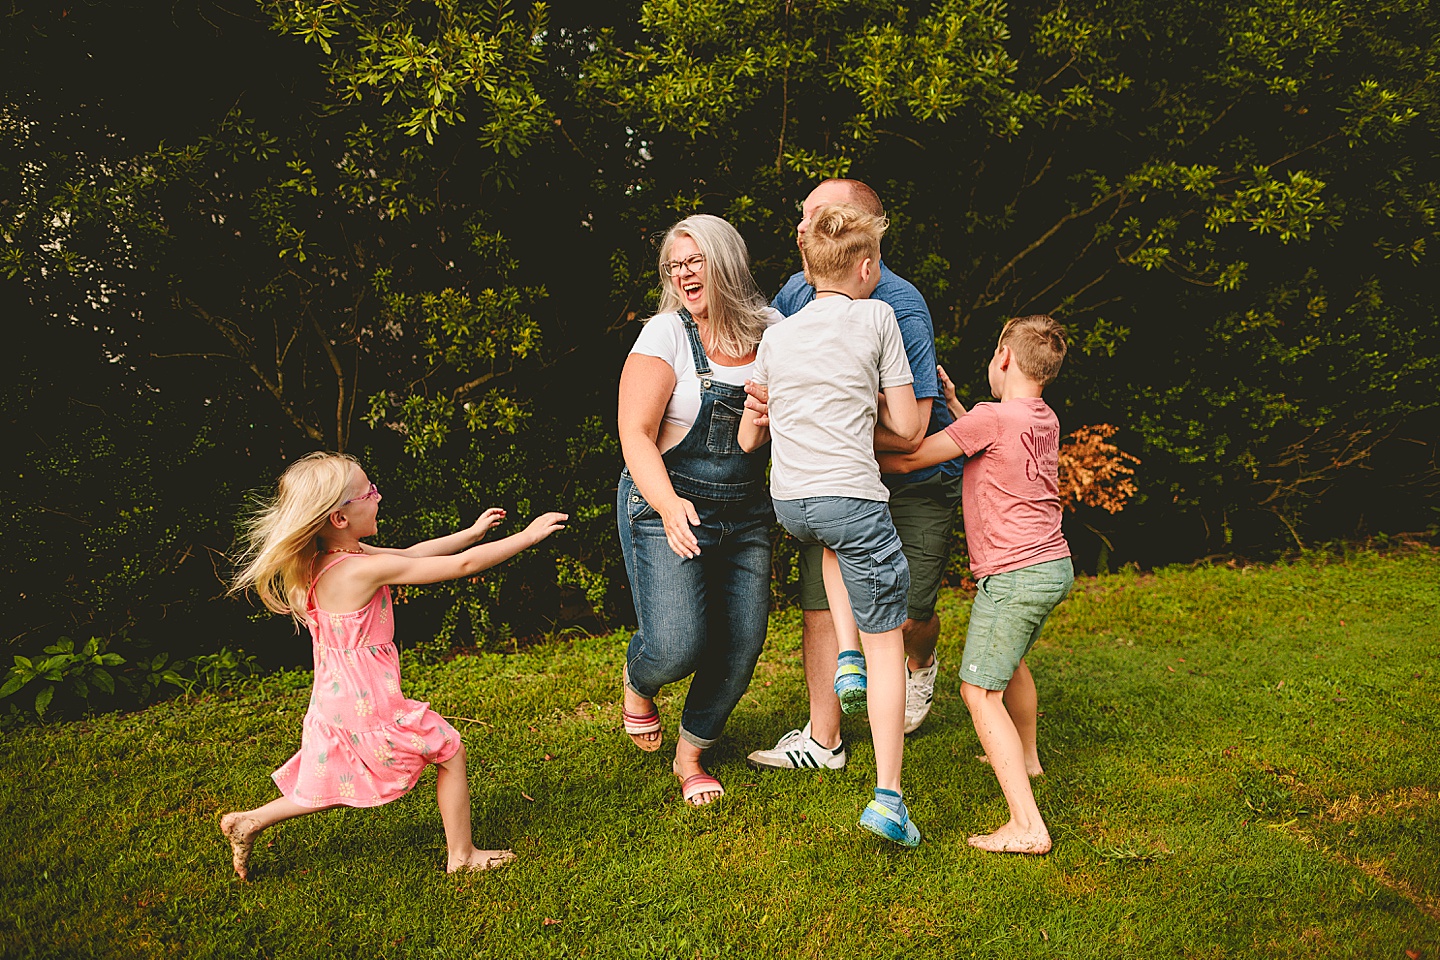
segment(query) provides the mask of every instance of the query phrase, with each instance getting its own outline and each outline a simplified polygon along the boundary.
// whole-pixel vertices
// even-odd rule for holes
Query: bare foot
[[[672,770],[681,781],[683,790],[685,782],[693,776],[709,776],[697,760],[682,761],[678,756],[672,765]],[[687,802],[696,807],[708,805],[723,796],[724,791],[717,781],[712,789],[707,789],[692,795]]]
[[[447,873],[453,873],[467,871],[481,871],[499,868],[504,866],[516,859],[516,855],[510,850],[481,850],[473,849],[467,854],[457,858],[451,858],[447,866]]]
[[[1027,832],[1023,831],[1011,821],[992,834],[986,835],[973,835],[968,838],[969,845],[984,851],[1042,855],[1048,853],[1052,847],[1051,838],[1043,825],[1037,830]]]
[[[236,873],[242,881],[248,880],[248,862],[256,839],[261,831],[257,821],[239,812],[232,812],[221,817],[220,830],[232,846],[232,864]]]
[[[624,689],[623,708],[624,712],[633,716],[647,716],[656,711],[653,700],[644,698],[633,692],[627,685]],[[662,731],[656,730],[650,733],[636,734],[629,734],[633,742],[644,752],[653,752],[659,749],[662,739]]]
[[[1037,757],[1034,761],[1027,759],[1025,764],[1027,775],[1032,778],[1040,777],[1044,775],[1044,771]],[[986,754],[976,755],[977,760],[988,765],[991,762]]]

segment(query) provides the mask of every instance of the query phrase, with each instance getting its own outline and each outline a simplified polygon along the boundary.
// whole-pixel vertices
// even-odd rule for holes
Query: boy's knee
[[[962,700],[971,711],[983,704],[988,697],[999,698],[1003,696],[1003,691],[994,691],[962,680],[961,689]]]

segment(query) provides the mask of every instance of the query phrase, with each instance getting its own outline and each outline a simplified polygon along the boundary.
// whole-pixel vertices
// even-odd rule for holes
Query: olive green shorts
[[[903,552],[909,565],[911,581],[906,604],[908,618],[917,621],[927,621],[933,616],[940,585],[949,560],[951,540],[961,494],[961,478],[939,474],[893,491],[889,502],[890,514],[900,538]],[[800,603],[803,610],[828,610],[829,606],[824,589],[821,562],[823,547],[816,544],[802,546],[800,552]]]
[[[1031,650],[1051,612],[1068,594],[1073,584],[1072,558],[1066,557],[983,577],[977,581],[977,595],[972,607],[960,674],[962,681],[993,691],[1005,690],[1020,662]]]

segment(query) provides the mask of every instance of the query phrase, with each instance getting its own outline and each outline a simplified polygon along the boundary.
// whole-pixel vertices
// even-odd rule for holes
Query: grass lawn
[[[1001,793],[978,751],[955,677],[969,604],[958,591],[942,597],[942,675],[931,719],[907,743],[904,787],[925,842],[908,853],[854,827],[872,785],[873,755],[864,723],[846,720],[852,760],[844,771],[755,774],[743,756],[804,721],[797,612],[777,613],[755,682],[709,761],[729,792],[713,809],[684,808],[669,766],[682,688],[661,695],[667,750],[643,755],[618,730],[623,636],[557,641],[513,655],[470,656],[430,668],[407,663],[406,692],[456,719],[469,747],[477,845],[514,847],[521,860],[500,872],[449,878],[431,770],[414,793],[384,808],[323,813],[278,826],[256,852],[251,884],[234,879],[216,814],[275,797],[268,775],[297,747],[310,675],[282,673],[233,695],[171,701],[140,713],[11,732],[0,743],[0,955],[7,957],[846,957],[1440,957],[1440,554],[1364,555],[1266,568],[1177,570],[1079,581],[1030,658],[1040,694],[1040,752],[1048,772],[1036,792],[1056,845],[1043,859],[978,853],[964,841],[1005,821]]]

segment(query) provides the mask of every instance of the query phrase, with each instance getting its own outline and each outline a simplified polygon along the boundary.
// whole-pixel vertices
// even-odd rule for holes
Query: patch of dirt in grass
[[[1112,875],[1107,875],[1091,871],[1079,871],[1072,873],[1062,873],[1060,877],[1061,887],[1069,894],[1083,898],[1100,895],[1112,887],[1114,879]]]
[[[1330,803],[1319,816],[1324,820],[1340,823],[1357,822],[1364,819],[1383,816],[1405,810],[1435,804],[1440,798],[1436,791],[1423,787],[1412,787],[1390,791],[1368,797],[1356,795]]]
[[[896,903],[891,905],[888,915],[889,928],[900,936],[907,939],[915,937],[917,930],[926,937],[933,937],[938,935],[934,912]]]
[[[1338,946],[1337,942],[1322,928],[1318,926],[1310,926],[1302,931],[1299,938],[1301,943],[1310,947],[1324,948],[1320,955],[1330,955]]]
[[[762,677],[773,678],[783,673],[787,673],[793,669],[793,664],[789,662],[782,662],[775,659],[763,657],[756,665],[755,674]]]

